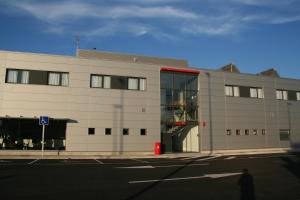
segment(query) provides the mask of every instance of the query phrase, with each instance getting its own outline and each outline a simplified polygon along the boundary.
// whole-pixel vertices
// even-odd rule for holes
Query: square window
[[[240,134],[240,129],[236,129],[236,135],[239,136]]]
[[[102,88],[102,85],[103,77],[99,75],[91,75],[91,81],[90,85],[91,83],[91,88]]]
[[[249,129],[245,129],[245,135],[249,135],[250,131]]]
[[[138,78],[128,78],[128,89],[133,90],[138,90]]]
[[[227,129],[226,132],[226,133],[228,136],[231,135],[231,129]]]
[[[128,128],[124,128],[123,131],[123,135],[129,135],[129,129]]]
[[[253,129],[253,135],[257,135],[258,132],[257,129]]]
[[[146,129],[141,129],[140,131],[140,135],[143,135],[141,136],[147,135],[147,133]]]
[[[88,128],[88,135],[94,135],[95,133],[95,128]]]
[[[105,135],[111,135],[111,128],[105,128]]]

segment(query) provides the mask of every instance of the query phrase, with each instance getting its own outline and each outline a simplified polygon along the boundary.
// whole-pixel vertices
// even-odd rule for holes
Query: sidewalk
[[[187,158],[185,157],[193,158],[211,156],[218,156],[216,157],[222,156],[243,155],[266,154],[270,154],[296,152],[300,152],[295,150],[293,151],[288,148],[278,148],[274,149],[255,149],[233,150],[227,150],[217,151],[209,152],[211,151],[206,151],[191,153],[168,153],[155,156],[153,152],[79,152],[57,151],[44,151],[44,158],[47,159],[121,159],[144,158]],[[0,159],[35,159],[43,157],[41,151],[35,150],[0,150]]]

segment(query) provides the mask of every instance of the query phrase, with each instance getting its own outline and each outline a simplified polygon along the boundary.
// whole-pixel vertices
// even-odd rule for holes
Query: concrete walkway
[[[44,151],[44,158],[47,159],[95,159],[99,158],[106,159],[116,159],[139,158],[183,158],[187,157],[192,158],[211,156],[219,156],[242,155],[267,154],[295,152],[294,151],[298,152],[300,151],[292,150],[287,148],[283,149],[275,148],[277,149],[256,149],[234,150],[230,150],[216,151],[210,152],[208,151],[204,151],[200,153],[168,153],[155,156],[153,152],[121,152],[123,153],[117,152],[79,152],[57,151]],[[0,150],[0,159],[35,159],[43,157],[41,151],[35,150]]]

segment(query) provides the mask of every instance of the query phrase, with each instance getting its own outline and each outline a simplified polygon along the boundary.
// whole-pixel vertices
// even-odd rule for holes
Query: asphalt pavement
[[[0,193],[1,199],[28,199],[32,200],[69,199],[75,200],[80,199],[101,199],[105,200],[114,199],[118,200],[145,199],[179,199],[198,199],[209,200],[228,199],[232,200],[239,199],[243,191],[238,183],[242,175],[243,169],[247,169],[253,180],[253,187],[251,191],[257,200],[271,199],[286,200],[300,200],[300,154],[267,154],[265,155],[225,156],[211,157],[183,157],[173,158],[125,159],[61,159],[57,160],[37,159],[0,159]],[[246,184],[246,189],[250,187]]]

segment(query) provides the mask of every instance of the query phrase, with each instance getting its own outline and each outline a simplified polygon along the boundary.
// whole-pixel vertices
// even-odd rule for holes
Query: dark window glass
[[[245,135],[249,135],[250,131],[249,129],[245,129]]]
[[[297,96],[296,91],[288,91],[288,100],[291,100],[296,101],[297,100]]]
[[[239,136],[240,134],[240,129],[236,129],[236,135]]]
[[[266,134],[266,130],[264,129],[262,129],[262,135],[265,135]]]
[[[117,76],[112,76],[111,79],[111,88],[114,89],[128,89],[128,79],[127,77]]]
[[[140,135],[144,136],[144,135],[148,134],[146,132],[146,129],[141,129],[140,131]]]
[[[123,131],[123,135],[129,135],[129,129],[128,128],[124,128]]]
[[[181,106],[185,105],[186,101],[185,96],[185,91],[183,90],[173,90],[173,105],[180,106]]]
[[[174,73],[174,89],[179,90],[185,90],[186,75],[184,74],[180,74]]]
[[[161,79],[159,80],[161,80],[160,85],[161,83],[161,88],[171,88],[169,89],[173,88],[173,74],[171,73],[162,72],[160,75],[161,75]]]
[[[227,129],[226,132],[226,133],[228,136],[231,135],[231,129]]]
[[[94,135],[95,133],[95,128],[88,128],[88,134],[90,135]]]
[[[250,97],[250,87],[240,86],[240,97]]]
[[[290,139],[290,130],[288,129],[280,129],[280,140],[283,141],[289,141]]]
[[[30,70],[29,84],[30,84],[47,85],[48,83],[48,72],[46,71],[42,71],[32,70],[31,72]]]
[[[189,75],[185,78],[187,78],[186,81],[186,89],[189,90],[198,90],[198,76],[193,75]]]
[[[105,135],[111,135],[111,128],[105,128]]]

